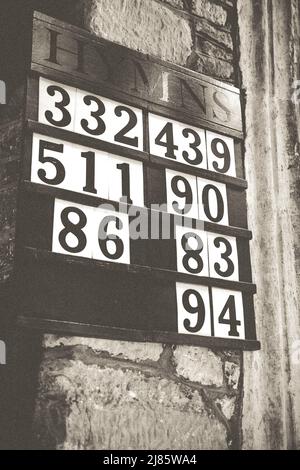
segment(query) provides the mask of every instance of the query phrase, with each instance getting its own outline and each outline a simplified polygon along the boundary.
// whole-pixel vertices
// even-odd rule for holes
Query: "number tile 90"
[[[227,189],[225,184],[212,181],[172,170],[166,169],[166,188],[167,206],[168,212],[178,215],[183,215],[187,217],[201,220],[223,225],[228,225],[229,221],[228,214],[228,210]]]

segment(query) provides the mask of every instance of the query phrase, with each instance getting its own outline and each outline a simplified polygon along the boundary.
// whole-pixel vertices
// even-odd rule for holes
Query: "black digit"
[[[187,233],[182,236],[181,244],[183,249],[186,253],[183,258],[183,266],[189,273],[194,274],[199,274],[202,270],[204,265],[202,259],[200,255],[203,250],[204,246],[202,241],[200,237],[196,234],[192,232]],[[197,249],[192,249],[189,244],[190,238],[194,238],[197,243]],[[189,263],[190,259],[195,260],[197,264],[196,268],[191,268]]]
[[[193,196],[191,187],[189,183],[184,177],[180,176],[176,176],[172,178],[171,184],[171,188],[173,192],[176,196],[181,198],[185,198],[185,202],[184,207],[183,209],[180,209],[177,201],[172,201],[172,206],[175,211],[180,214],[186,214],[191,210],[193,202]],[[181,180],[185,186],[185,190],[183,192],[179,189],[178,185]]]
[[[126,126],[120,131],[116,134],[114,139],[115,141],[129,146],[138,147],[138,137],[129,137],[125,135],[130,132],[137,124],[137,117],[133,110],[124,106],[117,106],[115,109],[115,114],[117,117],[121,117],[123,112],[127,113],[128,114],[129,120]]]
[[[85,249],[87,241],[84,232],[81,230],[86,226],[87,218],[83,211],[78,208],[74,207],[67,207],[62,211],[61,216],[61,220],[65,228],[60,232],[59,237],[59,241],[63,249],[71,253],[79,253]],[[77,237],[78,243],[76,247],[70,247],[67,243],[66,238],[69,233],[73,234]],[[78,215],[79,219],[77,225],[70,221],[69,216],[72,212]]]
[[[104,133],[106,129],[106,126],[101,116],[103,116],[105,112],[105,106],[103,102],[99,99],[91,95],[86,95],[83,99],[84,103],[89,107],[92,103],[96,103],[97,107],[97,110],[91,112],[91,116],[96,120],[97,124],[97,125],[96,129],[90,129],[88,120],[84,119],[81,120],[81,125],[84,130],[88,133],[95,136],[98,136]]]
[[[227,239],[221,237],[217,237],[214,241],[214,244],[216,248],[220,248],[221,244],[225,244],[225,252],[221,254],[221,258],[225,260],[227,264],[227,268],[226,271],[222,271],[219,263],[214,263],[214,268],[217,274],[223,277],[230,277],[234,272],[234,264],[230,258],[229,258],[232,253],[232,247],[230,243]]]
[[[176,150],[178,150],[178,146],[174,144],[173,125],[172,123],[167,123],[165,126],[156,138],[155,141],[156,145],[162,146],[166,148],[167,150],[165,154],[165,156],[172,159],[176,159],[176,156],[174,152]],[[162,140],[165,135],[165,142]]]
[[[224,160],[223,167],[219,168],[218,162],[214,161],[213,164],[213,168],[217,171],[221,173],[225,173],[229,170],[231,162],[230,152],[228,147],[226,143],[222,140],[218,138],[216,138],[212,140],[211,144],[211,148],[214,155],[219,158]],[[217,148],[218,144],[222,144],[223,152],[219,152]]]
[[[102,220],[99,226],[98,240],[100,249],[106,258],[114,260],[120,259],[124,252],[124,246],[123,242],[121,238],[114,234],[107,234],[108,226],[109,222],[115,222],[117,228],[120,230],[123,228],[123,224],[121,220],[115,216],[105,216]],[[115,250],[113,254],[108,249],[108,241],[113,241],[115,245]]]
[[[122,198],[124,198],[126,203],[131,204],[132,204],[132,201],[130,197],[130,169],[129,164],[125,163],[121,163],[123,164],[117,164],[117,169],[119,169],[122,173]]]
[[[234,295],[230,295],[220,315],[218,320],[220,324],[230,325],[230,327],[229,336],[233,336],[238,337],[240,336],[236,327],[241,325],[241,322],[237,320],[236,316],[236,312],[235,299]],[[229,314],[229,319],[225,319],[225,314],[226,316],[227,310]]]
[[[218,188],[212,185],[209,184],[204,187],[202,195],[202,201],[204,209],[204,211],[208,219],[216,223],[220,222],[223,219],[224,215],[224,203],[221,192],[220,192]],[[210,192],[212,191],[215,193],[217,201],[217,214],[215,217],[211,214],[209,200],[210,202]]]
[[[47,184],[56,185],[60,184],[64,181],[65,177],[65,169],[62,163],[58,160],[53,157],[44,157],[44,150],[49,150],[54,151],[59,153],[63,153],[63,144],[58,144],[42,140],[40,140],[39,151],[39,161],[42,163],[50,163],[54,166],[56,171],[56,175],[52,178],[47,178],[45,169],[39,169],[37,174],[41,181]]]
[[[97,194],[97,191],[95,187],[95,152],[89,151],[87,152],[83,152],[81,153],[81,157],[86,159],[86,184],[84,188],[83,186],[83,191],[95,194]]]
[[[198,147],[201,145],[201,139],[198,133],[192,129],[187,128],[182,131],[183,137],[188,138],[190,134],[194,137],[194,142],[190,143],[189,146],[195,153],[195,157],[192,159],[187,151],[183,151],[182,154],[184,159],[189,163],[193,165],[200,165],[203,159],[203,156],[201,152]]]
[[[192,327],[189,319],[185,319],[183,323],[186,330],[191,333],[195,333],[199,332],[202,328],[204,324],[205,318],[205,305],[203,300],[199,292],[191,289],[188,289],[183,293],[182,300],[184,308],[188,313],[194,314],[198,313],[196,326]],[[194,308],[191,304],[190,299],[191,295],[196,297],[197,304]]]
[[[47,92],[49,96],[55,96],[56,91],[61,94],[62,100],[55,103],[55,107],[61,111],[62,115],[62,119],[59,121],[53,120],[53,112],[49,110],[45,112],[45,116],[48,122],[56,126],[60,127],[64,127],[68,126],[71,122],[71,116],[69,112],[66,108],[70,103],[70,99],[69,95],[66,90],[58,86],[51,85],[47,87]]]

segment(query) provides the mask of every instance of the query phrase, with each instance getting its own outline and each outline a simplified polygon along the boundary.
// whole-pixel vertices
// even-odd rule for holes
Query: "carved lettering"
[[[231,113],[232,114],[230,110],[227,106],[225,102],[227,99],[226,95],[221,92],[217,91],[213,93],[213,97],[214,103],[218,106],[217,110],[215,107],[213,110],[213,117],[222,120],[227,123],[230,122],[231,117]]]
[[[58,65],[64,65],[59,63],[57,55],[58,51],[61,51],[73,55],[75,60],[75,65],[74,70],[81,73],[85,73],[84,67],[84,63],[85,43],[77,38],[73,38],[76,43],[76,49],[74,50],[67,49],[58,45],[58,37],[63,35],[60,33],[51,29],[47,28],[50,34],[49,56],[46,60],[50,62],[54,63]]]
[[[220,82],[207,80],[199,74],[199,78],[195,75],[181,69],[167,65],[141,54],[139,59],[137,52],[132,52],[123,47],[91,36],[90,41],[86,32],[77,32],[67,25],[58,21],[53,27],[49,26],[49,21],[43,21],[44,15],[36,14],[35,20],[36,24],[33,48],[34,68],[38,70],[39,65],[55,70],[55,75],[60,71],[71,76],[73,80],[81,77],[83,73],[90,83],[113,89],[118,92],[123,92],[136,98],[141,98],[151,103],[164,105],[170,109],[204,119],[211,122],[231,128],[236,131],[242,131],[241,110],[237,90],[231,90]],[[41,42],[45,43],[45,31],[49,48],[45,55],[45,44],[40,48]]]

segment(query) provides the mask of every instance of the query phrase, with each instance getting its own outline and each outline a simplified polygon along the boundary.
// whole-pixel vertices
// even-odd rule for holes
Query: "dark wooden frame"
[[[237,172],[243,177],[242,154],[243,140],[242,127],[232,128],[202,118],[192,113],[181,110],[180,118],[173,105],[168,103],[161,104],[149,101],[149,96],[138,96],[122,91],[108,85],[99,84],[83,77],[77,76],[38,62],[32,62],[27,84],[27,102],[25,114],[25,129],[23,173],[20,189],[23,194],[47,195],[93,206],[97,206],[106,200],[65,190],[32,183],[30,181],[32,134],[35,132],[92,148],[101,150],[143,162],[145,168],[168,168],[225,184],[243,196],[248,183],[241,177],[233,177],[208,170],[197,168],[151,155],[149,151],[148,113],[151,112],[195,126],[220,133],[234,138]],[[157,279],[166,279],[178,282],[187,282],[240,291],[247,294],[243,301],[247,303],[247,311],[251,313],[250,317],[245,319],[245,324],[249,324],[251,339],[241,340],[226,338],[205,337],[158,331],[145,331],[69,322],[40,318],[38,312],[32,312],[31,316],[19,316],[19,324],[23,327],[58,333],[71,334],[128,340],[166,342],[177,344],[191,344],[217,348],[226,348],[248,350],[260,349],[260,345],[256,338],[252,297],[256,290],[256,286],[250,282],[235,282],[212,278],[205,278],[147,266],[126,265],[85,259],[69,256],[60,255],[23,244],[18,250],[20,263],[30,259],[40,263],[84,265],[92,269],[127,272],[131,274],[153,277]],[[141,108],[143,112],[144,140],[144,152],[105,142],[94,138],[46,125],[38,122],[38,81],[40,75],[51,80],[79,88],[133,106]],[[143,60],[156,66],[194,80],[201,80],[210,85],[220,87],[230,93],[239,94],[239,90],[231,86],[210,78],[141,54],[93,37],[80,29],[57,21],[39,13],[34,13],[35,23],[44,22],[61,30],[63,26],[86,41],[92,41],[103,47],[110,47],[139,60]],[[252,233],[245,228],[221,225],[205,222],[204,230],[236,237],[246,245],[245,257],[248,261],[245,270],[251,275],[248,240],[252,239]],[[146,205],[148,202],[148,172],[144,170]]]
[[[243,139],[243,131],[241,111],[239,102],[240,90],[234,86],[208,76],[139,52],[134,51],[123,46],[98,38],[82,29],[50,17],[39,12],[35,12],[33,26],[33,49],[31,70],[41,76],[98,94],[129,104],[136,105],[156,114],[160,114],[179,121],[179,111],[184,123],[185,122],[230,136],[239,139]],[[61,64],[49,61],[50,36],[47,44],[41,43],[41,32],[43,28],[48,31],[52,29],[63,38],[68,36],[68,43],[77,40],[84,46],[91,45],[98,48],[102,52],[108,50],[111,57],[115,60],[123,58],[155,67],[160,71],[166,71],[182,80],[186,80],[188,86],[193,80],[200,86],[211,87],[215,90],[223,91],[228,98],[237,99],[235,112],[239,115],[239,119],[235,127],[215,122],[215,118],[201,118],[195,110],[188,110],[171,101],[161,104],[147,93],[137,93],[125,83],[125,87],[121,90],[109,80],[104,80],[99,77],[91,77],[87,71],[81,72],[76,69],[71,71],[67,66],[71,55],[75,55],[77,46],[71,45],[72,51],[63,50],[65,60]],[[122,69],[123,75],[126,75],[126,70]],[[171,85],[173,81],[172,75],[170,81]],[[43,53],[47,57],[42,57]]]

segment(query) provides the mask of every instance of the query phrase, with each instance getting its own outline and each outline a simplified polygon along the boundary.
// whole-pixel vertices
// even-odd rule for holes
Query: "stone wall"
[[[245,374],[243,423],[244,447],[252,449],[287,449],[300,448],[300,354],[299,275],[300,219],[299,190],[300,172],[299,159],[300,137],[300,104],[292,102],[293,81],[300,78],[297,74],[300,57],[299,28],[300,0],[275,0],[271,2],[266,0],[238,0],[241,52],[241,67],[246,97],[246,152],[245,156],[246,176],[249,184],[248,197],[248,215],[250,227],[255,235],[251,245],[254,279],[259,289],[255,300],[257,331],[262,344],[262,351],[245,354]]]
[[[6,360],[4,365],[0,365],[0,413],[2,425],[0,432],[0,449],[2,444],[6,439],[6,435],[7,425],[9,421],[8,411],[9,405],[9,397],[11,392],[10,373],[12,345],[10,339],[13,327],[13,313],[11,293],[15,248],[16,220],[18,189],[19,172],[21,155],[22,131],[22,119],[20,111],[23,94],[20,91],[8,97],[8,105],[0,106],[0,340],[5,345],[6,355]]]
[[[193,347],[174,347],[158,344],[149,344],[77,338],[65,338],[47,335],[43,343],[43,358],[39,379],[39,388],[34,421],[35,446],[43,448],[78,449],[190,449],[223,449],[240,447],[242,376],[242,354],[235,352],[214,351]],[[236,69],[234,64],[235,24],[236,17],[232,1],[202,0],[170,0],[166,1],[148,0],[85,0],[77,4],[77,22],[98,36],[230,82],[235,81]]]
[[[22,114],[24,99],[24,87],[19,87],[12,92],[7,94],[7,105],[0,105],[0,285],[8,281],[12,273],[14,258],[14,247],[16,222],[17,194],[20,163],[22,148],[22,133],[23,127]]]
[[[21,152],[22,123],[20,118],[16,118],[0,126],[0,284],[8,280],[12,272],[14,256],[15,225],[16,217],[17,195],[17,188],[19,172],[19,164]]]
[[[238,446],[239,420],[240,356],[182,346],[175,348],[163,345],[76,338],[61,338],[46,336],[44,342],[45,349],[40,376],[40,385],[37,403],[35,424],[37,447],[42,448],[75,449],[222,449]]]

